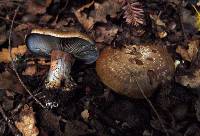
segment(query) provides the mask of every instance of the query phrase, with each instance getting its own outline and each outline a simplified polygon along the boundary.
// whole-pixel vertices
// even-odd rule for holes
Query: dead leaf
[[[96,37],[95,41],[98,42],[102,42],[106,43],[111,44],[111,43],[113,40],[118,31],[118,28],[113,26],[114,27],[97,27],[96,30],[96,36],[94,37]]]
[[[64,31],[71,31],[69,30],[68,29],[68,28],[76,30],[74,29],[77,29],[77,26],[76,28],[74,27],[69,27],[71,24],[71,26],[75,26],[75,18],[69,17],[62,20],[57,21],[59,22],[53,24],[52,22],[52,26],[55,26],[55,29],[62,29]]]
[[[31,65],[30,67],[30,65],[26,67],[25,71],[22,72],[22,75],[30,76],[34,76],[37,72],[37,69],[36,65]]]
[[[78,20],[83,26],[86,30],[88,30],[92,29],[92,28],[94,24],[95,23],[93,18],[92,17],[88,17],[86,13],[82,13],[83,11],[84,10],[90,8],[94,3],[94,1],[92,1],[92,2],[85,5],[74,12],[74,13]]]
[[[36,122],[34,114],[36,114],[33,111],[32,107],[27,106],[29,105],[24,105],[24,106],[20,113],[20,121],[16,121],[15,124],[16,126],[23,135],[24,136],[37,136],[39,133],[39,131],[36,126],[35,127]]]
[[[84,27],[86,30],[90,30],[96,22],[100,22],[107,23],[107,19],[105,18],[109,15],[111,18],[115,18],[117,15],[117,11],[118,13],[121,9],[121,5],[119,3],[115,2],[112,0],[109,0],[105,1],[101,4],[93,1],[90,3],[86,5],[85,5],[79,9],[74,12],[76,16],[79,21]],[[84,10],[90,8],[93,4],[94,6],[94,10],[90,11],[90,12],[88,17],[86,13],[84,13]]]
[[[86,108],[85,110],[81,112],[81,117],[85,120],[83,121],[88,122],[89,118],[90,114],[89,116],[89,112]]]
[[[0,45],[4,44],[7,40],[6,27],[6,25],[4,24],[2,25],[1,23],[0,28]]]
[[[200,31],[200,13],[194,5],[192,3],[192,5],[196,12],[195,21],[195,25],[198,31]]]
[[[46,66],[50,65],[51,62],[46,58],[44,57],[38,57],[36,58],[28,58],[30,59],[26,62],[28,66],[29,65],[35,65],[36,63],[40,65],[48,65]]]
[[[27,76],[40,76],[44,75],[48,72],[50,63],[49,61],[48,63],[44,61],[45,62],[43,62],[39,60],[40,61],[36,61],[38,62],[36,63],[40,65],[35,65],[37,64],[33,61],[29,61],[28,60],[27,65],[26,69],[22,72],[22,75]],[[36,67],[39,66],[42,65],[42,67]]]
[[[190,41],[190,43],[188,45],[188,49],[183,48],[180,46],[177,47],[176,52],[181,55],[181,57],[185,60],[190,61],[190,62],[196,58],[197,56],[198,51],[200,42],[198,41],[200,40],[193,40],[195,41]]]
[[[51,4],[52,0],[44,0],[44,2],[40,3],[39,3],[35,0],[27,0],[25,4],[27,12],[34,15],[40,14],[44,14],[46,12],[46,8]]]
[[[31,26],[28,24],[21,24],[17,26],[16,26],[14,30],[15,32],[20,31],[26,30]]]
[[[185,33],[196,33],[197,31],[197,30],[195,26],[195,15],[192,15],[191,11],[185,8],[182,9],[182,15],[184,16],[182,16],[184,28]]]
[[[22,19],[23,23],[36,23],[38,21],[38,17],[34,16],[36,15],[29,14],[27,14],[23,16]]]
[[[63,134],[60,130],[60,125],[61,117],[59,116],[57,116],[49,111],[45,111],[45,110],[41,112],[40,121],[41,119],[41,126],[48,129],[49,130],[53,131],[54,132],[58,135],[62,135]]]
[[[200,128],[199,128],[198,124],[194,123],[190,125],[189,125],[186,130],[184,134],[184,136],[199,136],[200,132]]]
[[[4,44],[7,40],[7,37],[5,33],[1,33],[3,34],[0,34],[0,45]]]
[[[182,58],[186,60],[191,61],[191,59],[187,51],[187,49],[185,49],[180,46],[179,45],[176,49],[176,52],[181,55]]]
[[[53,16],[45,14],[46,15],[43,15],[40,19],[39,23],[42,24],[47,24],[48,22],[49,20],[50,22],[50,18],[51,20]]]
[[[95,44],[98,50],[99,50],[103,49],[106,45],[107,44],[101,43],[97,43]]]
[[[14,60],[15,58],[16,60],[17,56],[23,56],[27,50],[27,49],[26,45],[20,45],[17,47],[15,47],[11,49],[11,53]],[[0,53],[0,62],[9,63],[11,60],[10,56],[9,51],[8,49],[3,48],[1,52]]]
[[[159,32],[157,32],[157,33],[159,37],[160,39],[161,37],[161,39],[166,37],[167,36],[167,32],[163,31]]]
[[[106,17],[108,15],[110,15],[111,18],[113,18],[117,16],[117,11],[118,13],[121,9],[120,10],[121,6],[120,5],[112,0],[108,0],[102,3],[102,4],[95,2],[94,5],[95,10],[93,10],[90,14],[90,16],[94,18],[95,20],[95,22],[102,22],[106,23],[107,22]]]
[[[89,133],[89,129],[87,125],[84,123],[80,121],[76,120],[72,121],[66,121],[65,128],[64,135],[69,136],[77,136],[86,135],[90,135]]]
[[[196,99],[195,105],[196,117],[199,122],[200,120],[200,99],[198,99],[197,101]]]
[[[198,40],[193,40],[195,41],[191,41],[188,45],[189,46],[188,53],[191,59],[192,57],[192,59],[196,58],[198,52],[200,41]]]
[[[0,88],[3,89],[11,90],[19,93],[23,93],[24,88],[22,87],[19,81],[16,76],[12,73],[8,71],[6,71],[0,74]]]
[[[12,43],[12,49],[14,47],[18,47],[19,45],[23,45],[24,43],[25,36],[27,35],[28,31],[27,30],[31,30],[33,27],[33,25],[30,25],[26,28],[28,29],[23,29],[26,27],[22,28],[20,29],[22,30],[17,31],[13,31],[11,39]]]
[[[193,73],[192,75],[188,75],[178,76],[176,78],[176,82],[177,82],[184,86],[188,86],[192,88],[196,88],[200,87],[200,69],[196,69]]]
[[[154,21],[156,25],[165,27],[167,25],[160,19],[160,15],[156,15],[150,14],[150,18]]]
[[[48,63],[45,58],[40,58],[38,62],[38,64],[43,65],[50,65],[50,60]]]

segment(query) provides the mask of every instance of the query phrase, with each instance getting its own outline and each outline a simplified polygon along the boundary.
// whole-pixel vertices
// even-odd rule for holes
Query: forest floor
[[[0,135],[7,136],[18,136],[22,135],[27,136],[128,136],[200,136],[200,46],[199,34],[200,26],[200,2],[197,0],[93,0],[0,0]],[[51,90],[45,88],[45,80],[48,74],[51,59],[32,54],[27,48],[25,44],[25,37],[35,28],[49,28],[64,31],[78,31],[86,34],[95,41],[97,47],[100,51],[104,48],[110,46],[114,48],[120,48],[126,45],[136,44],[137,45],[153,43],[166,48],[173,59],[176,67],[176,71],[172,80],[169,84],[162,84],[149,99],[151,104],[145,99],[136,99],[118,94],[103,84],[96,72],[96,67],[95,62],[91,64],[86,64],[76,59],[71,71],[71,75],[77,85],[72,91],[66,92],[59,88]]]

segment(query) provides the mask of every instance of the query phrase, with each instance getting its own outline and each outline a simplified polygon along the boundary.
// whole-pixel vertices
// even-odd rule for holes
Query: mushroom
[[[73,80],[70,75],[72,65],[73,65],[75,59],[77,58],[83,61],[84,63],[89,64],[95,62],[99,55],[99,53],[95,45],[95,42],[86,35],[79,32],[68,32],[58,31],[51,29],[33,29],[31,33],[27,36],[25,41],[28,48],[31,52],[37,55],[49,57],[51,56],[51,64],[49,73],[45,83],[47,89],[57,89],[61,87],[63,82],[65,84],[64,85],[63,89],[68,91],[72,89],[75,85],[74,81]]]
[[[175,71],[175,69],[173,61],[166,49],[158,45],[130,45],[124,47],[121,49],[114,49],[110,47],[105,48],[101,53],[96,63],[96,70],[98,75],[103,83],[109,87],[114,91],[120,94],[125,95],[129,97],[136,98],[143,98],[143,95],[141,91],[143,91],[146,96],[150,97],[158,86],[163,83],[165,83],[172,78]]]

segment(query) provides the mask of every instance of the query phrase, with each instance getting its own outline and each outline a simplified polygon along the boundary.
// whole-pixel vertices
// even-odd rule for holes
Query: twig
[[[69,0],[66,0],[64,7],[61,9],[59,11],[58,15],[62,13],[67,7],[68,6]]]
[[[70,0],[66,0],[64,7],[58,11],[58,12],[55,19],[52,24],[53,26],[56,25],[58,19],[60,14],[65,10],[68,5],[69,1]]]
[[[7,123],[10,129],[13,134],[13,135],[18,136],[22,136],[22,135],[17,128],[15,128],[13,124],[14,124],[7,116],[4,111],[1,105],[0,106],[0,112],[3,118]]]
[[[178,10],[179,18],[181,26],[182,33],[184,38],[184,43],[183,43],[186,47],[188,43],[187,35],[185,33],[184,26],[182,22],[183,22],[182,13],[183,0],[181,0],[178,6]]]
[[[168,136],[169,136],[169,135],[165,126],[159,114],[156,109],[152,103],[145,94],[142,88],[138,82],[138,81],[132,72],[130,72],[132,76],[134,79],[134,80],[136,83],[139,89],[143,96],[150,106],[151,107],[153,111],[156,115],[161,125],[161,126],[166,134]]]
[[[0,16],[0,19],[6,21],[8,23],[12,23],[12,20],[10,20],[4,17]],[[14,21],[15,24],[19,25],[21,23]]]
[[[19,72],[18,74],[17,70],[15,66],[15,63],[14,63],[11,51],[11,40],[13,25],[14,21],[17,13],[20,7],[21,6],[18,6],[15,11],[15,13],[13,17],[9,33],[9,48],[8,46],[10,56],[13,69],[18,79],[23,87],[35,101],[43,108],[45,108],[45,106],[36,98],[26,86],[19,75]]]
[[[24,106],[25,102],[26,101],[23,101],[17,105],[11,112],[12,117],[13,115],[17,115],[15,114],[20,111],[20,109]]]

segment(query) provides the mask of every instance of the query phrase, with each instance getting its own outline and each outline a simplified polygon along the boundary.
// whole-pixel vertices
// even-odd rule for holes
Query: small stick
[[[67,7],[69,2],[69,0],[66,0],[64,7],[59,11],[58,15],[62,13]]]
[[[17,105],[11,112],[12,115],[15,115],[18,111],[19,113],[19,111],[24,105],[24,100],[23,102]]]
[[[179,14],[178,12],[179,16],[179,18],[181,26],[181,28],[183,35],[184,39],[184,43],[182,43],[186,46],[187,46],[188,40],[188,39],[185,33],[184,26],[182,22],[183,22],[182,13],[181,14],[182,10],[182,6],[183,0],[181,0],[180,4],[179,5],[178,10]]]
[[[166,128],[159,114],[156,109],[152,103],[145,94],[142,88],[138,82],[136,78],[133,74],[134,73],[130,72],[136,83],[140,91],[145,99],[148,103],[152,109],[153,111],[156,115],[161,125],[161,126],[166,134],[168,136],[169,136],[169,133],[168,133]]]
[[[20,7],[21,6],[18,6],[15,11],[15,13],[12,20],[11,27],[9,33],[9,48],[8,46],[10,56],[13,69],[17,77],[24,89],[28,92],[30,96],[32,96],[33,99],[43,108],[45,108],[45,106],[36,98],[26,86],[19,75],[19,72],[18,74],[17,70],[15,66],[15,62],[14,64],[13,58],[11,52],[11,38],[13,26],[14,21],[18,11]]]
[[[0,15],[0,19],[1,19],[7,22],[8,23],[12,23],[12,20],[7,19],[1,16]],[[18,25],[21,23],[15,21],[14,23]]]
[[[10,129],[13,134],[13,135],[18,136],[22,136],[22,135],[19,131],[18,129],[13,126],[14,123],[8,118],[3,109],[1,105],[0,106],[0,112],[3,118],[7,123]]]

